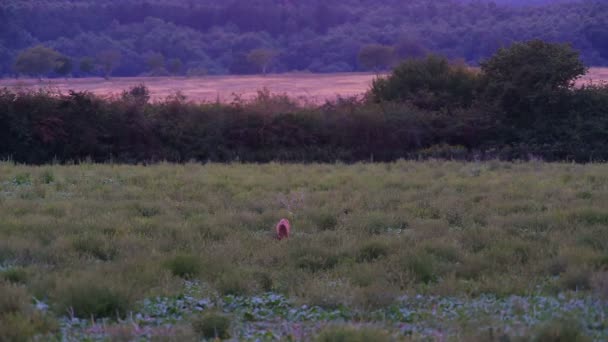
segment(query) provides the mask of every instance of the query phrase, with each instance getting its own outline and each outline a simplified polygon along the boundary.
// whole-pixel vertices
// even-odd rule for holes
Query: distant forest
[[[608,0],[557,1],[499,0],[493,2],[475,0],[253,0],[1,0],[0,5],[0,76],[14,76],[18,73],[15,64],[20,52],[40,44],[58,52],[62,57],[62,67],[49,72],[45,76],[71,75],[75,76],[111,74],[117,76],[184,74],[194,75],[300,71],[323,72],[343,72],[372,70],[392,66],[381,53],[390,53],[395,60],[423,55],[433,52],[474,65],[491,55],[500,47],[514,42],[536,38],[551,42],[569,42],[580,51],[585,64],[596,66],[608,65]]]

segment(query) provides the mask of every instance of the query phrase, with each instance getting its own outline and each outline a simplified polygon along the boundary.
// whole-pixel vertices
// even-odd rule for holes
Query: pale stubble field
[[[104,96],[119,95],[122,91],[137,85],[144,84],[149,88],[152,100],[161,100],[179,91],[190,100],[197,102],[231,102],[237,96],[243,99],[248,99],[255,96],[258,90],[267,89],[273,93],[286,94],[290,97],[305,103],[320,103],[342,97],[360,96],[368,90],[376,74],[366,73],[344,73],[328,74],[290,73],[286,74],[235,76],[213,76],[189,78],[183,77],[144,77],[114,78],[107,80],[100,78],[47,79],[40,81],[36,79],[8,79],[0,80],[0,87],[32,89],[42,88],[51,89],[66,93],[70,90],[87,91]],[[578,84],[599,83],[608,81],[608,68],[591,68],[588,74],[579,80]]]

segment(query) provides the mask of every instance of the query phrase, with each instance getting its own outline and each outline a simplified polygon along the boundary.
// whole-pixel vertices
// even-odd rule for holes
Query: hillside
[[[522,2],[515,0],[494,2],[441,0],[431,2],[424,0],[402,1],[394,0],[380,1],[364,0],[328,1],[316,0],[303,2],[286,0],[225,1],[159,0],[107,0],[103,1],[81,0],[5,0],[0,3],[0,75],[12,74],[14,60],[21,50],[39,44],[49,46],[75,60],[75,65],[84,57],[97,58],[103,51],[115,51],[120,58],[113,75],[131,76],[154,73],[162,76],[172,69],[171,73],[210,74],[244,74],[261,72],[248,56],[252,50],[262,48],[273,53],[274,58],[267,68],[272,72],[306,70],[314,72],[335,72],[364,71],[364,67],[358,63],[357,56],[363,45],[378,44],[393,46],[399,58],[434,52],[475,64],[510,42],[538,38],[549,41],[571,42],[581,52],[586,64],[599,66],[608,64],[608,2],[595,0],[562,3],[548,2],[541,6],[508,6]],[[170,62],[175,67],[165,68]]]

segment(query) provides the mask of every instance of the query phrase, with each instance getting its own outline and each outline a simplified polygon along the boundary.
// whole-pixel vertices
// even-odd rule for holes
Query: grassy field
[[[201,78],[155,77],[114,78],[108,81],[100,78],[59,79],[45,80],[41,81],[33,79],[8,79],[0,80],[0,87],[36,89],[40,87],[54,89],[65,93],[70,90],[87,91],[103,96],[120,94],[121,91],[140,84],[144,84],[150,89],[152,100],[161,100],[178,91],[182,92],[188,99],[198,102],[213,102],[219,100],[223,102],[231,102],[237,95],[244,99],[249,99],[255,96],[258,90],[266,88],[275,93],[284,93],[301,102],[316,104],[335,99],[339,96],[345,97],[361,95],[367,91],[376,75],[368,73],[349,73],[327,74],[293,73],[295,74],[273,74],[265,77],[259,76],[210,76]],[[608,68],[591,68],[588,74],[580,80],[579,84],[604,82],[608,80]]]
[[[403,161],[389,164],[321,165],[164,164],[152,166],[82,165],[29,167],[0,162],[0,329],[6,338],[44,333],[67,340],[157,338],[184,340],[225,331],[236,339],[284,339],[309,340],[324,330],[320,339],[371,334],[376,340],[429,339],[438,340],[497,340],[504,334],[514,337],[583,334],[599,341],[608,337],[608,165],[485,162],[477,163]],[[271,229],[281,217],[291,218],[294,233],[289,241],[275,241]]]

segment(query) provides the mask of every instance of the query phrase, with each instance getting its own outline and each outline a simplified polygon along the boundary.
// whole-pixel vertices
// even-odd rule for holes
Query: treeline
[[[29,163],[65,162],[89,159],[97,162],[214,161],[266,162],[271,161],[323,162],[388,161],[400,158],[443,158],[472,159],[481,158],[567,160],[583,162],[608,160],[608,86],[574,87],[574,81],[587,70],[575,51],[567,45],[530,41],[499,50],[497,54],[481,65],[481,71],[472,71],[463,65],[450,63],[446,58],[434,56],[409,60],[398,66],[389,77],[376,80],[364,100],[343,99],[317,107],[300,106],[286,96],[260,91],[257,98],[251,101],[236,100],[230,104],[195,104],[176,94],[160,102],[151,103],[147,88],[142,85],[126,91],[119,97],[104,99],[88,93],[15,92],[7,89],[0,92],[0,158]]]
[[[52,68],[46,70],[43,76],[100,76],[171,75],[238,74],[303,70],[315,72],[344,72],[388,68],[401,59],[422,56],[430,52],[476,64],[511,42],[538,38],[554,42],[572,42],[588,65],[608,65],[608,2],[601,0],[589,0],[570,2],[535,2],[530,7],[510,6],[511,0],[502,2],[454,0],[389,0],[383,1],[361,0],[247,0],[216,1],[211,0],[2,0],[0,4],[0,75],[36,74],[34,71],[15,68],[18,57],[26,49],[39,45],[52,49],[70,60],[70,64],[62,63],[64,73]],[[364,48],[381,53],[380,57],[361,60],[360,55]],[[391,55],[388,61],[383,56],[388,50]]]

